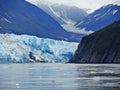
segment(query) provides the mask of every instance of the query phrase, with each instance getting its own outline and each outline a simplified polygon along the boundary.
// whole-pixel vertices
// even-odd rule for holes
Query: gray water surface
[[[99,65],[95,64],[96,65],[90,64],[79,64],[81,65],[73,64],[0,64],[0,90],[120,90],[120,64]]]

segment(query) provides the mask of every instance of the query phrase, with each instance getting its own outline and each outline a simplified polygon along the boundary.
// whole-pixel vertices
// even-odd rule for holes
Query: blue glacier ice
[[[40,62],[57,63],[62,63],[66,62],[73,56],[76,49],[77,49],[78,43],[62,41],[55,40],[44,38],[39,38],[35,36],[23,35],[7,34],[0,34],[0,63],[23,63],[36,62]]]

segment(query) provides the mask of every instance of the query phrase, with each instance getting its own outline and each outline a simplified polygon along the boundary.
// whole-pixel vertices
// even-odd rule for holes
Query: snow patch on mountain
[[[94,15],[94,18],[101,16],[99,15],[101,14],[98,14]]]
[[[13,23],[11,21],[4,17],[0,19],[0,21],[6,21],[8,23]]]
[[[88,31],[84,29],[86,28],[80,29],[75,26],[74,27],[75,23],[70,23],[68,24],[63,24],[62,26],[66,31],[71,32],[77,33],[85,35],[88,35],[94,32],[95,31],[90,30]]]
[[[23,63],[36,62],[40,62],[57,63],[64,63],[68,61],[74,54],[75,50],[77,49],[78,43],[72,43],[63,41],[59,41],[45,38],[39,38],[35,36],[22,35],[6,34],[0,34],[0,63]]]
[[[117,13],[118,10],[114,10],[113,13],[113,15]]]
[[[48,6],[50,10],[50,9],[54,16],[53,18],[55,17],[58,18],[63,21],[60,21],[66,23],[66,24],[69,24],[70,21],[72,22],[73,21],[68,18],[66,13],[65,10],[56,11],[53,9],[52,6]],[[53,16],[51,15],[51,16]],[[46,6],[47,7],[47,6]],[[43,9],[44,10],[44,9]],[[49,14],[49,13],[48,13]],[[60,23],[60,22],[59,23]]]

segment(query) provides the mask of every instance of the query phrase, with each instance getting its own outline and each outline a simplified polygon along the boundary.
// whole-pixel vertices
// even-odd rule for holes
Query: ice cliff
[[[77,48],[78,43],[74,43],[62,41],[60,41],[44,38],[39,38],[35,36],[22,35],[8,34],[0,34],[0,63],[21,63],[38,62],[59,63],[63,63],[68,61],[74,54],[74,53]]]

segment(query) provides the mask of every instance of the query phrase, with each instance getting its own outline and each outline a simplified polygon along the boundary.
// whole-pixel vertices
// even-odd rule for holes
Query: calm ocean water
[[[104,65],[90,64],[51,64],[0,64],[0,90],[120,90],[120,64],[109,64]]]

